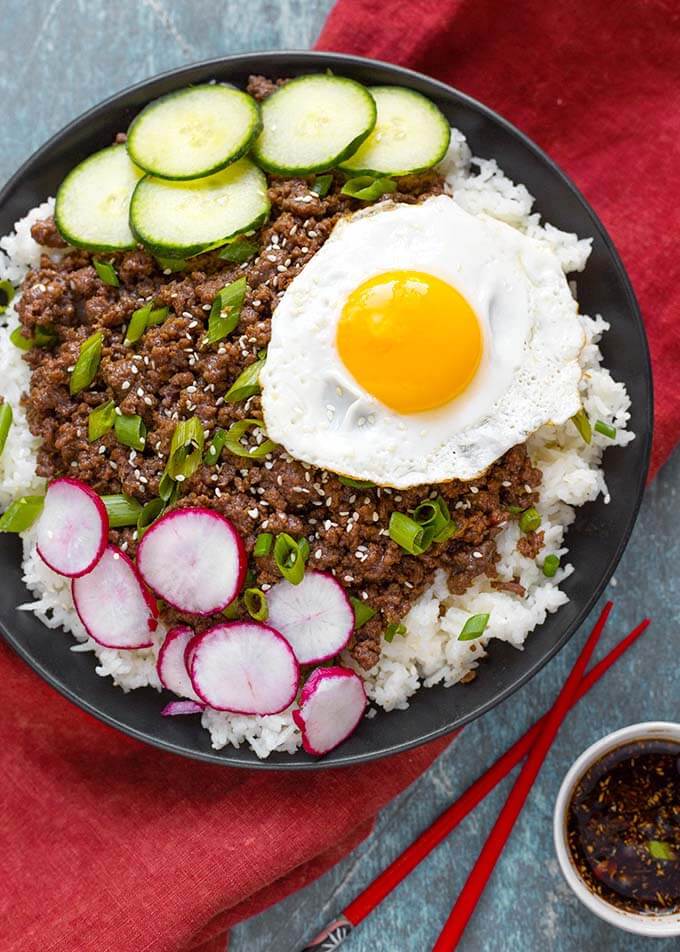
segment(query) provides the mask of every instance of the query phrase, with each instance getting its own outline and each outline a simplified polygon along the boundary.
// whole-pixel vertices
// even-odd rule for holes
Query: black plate
[[[16,538],[0,535],[0,569],[3,585],[0,625],[7,640],[35,671],[76,704],[105,722],[141,740],[182,755],[231,766],[308,769],[366,761],[412,747],[455,729],[495,706],[535,674],[563,646],[585,618],[616,567],[631,532],[641,499],[648,465],[652,425],[652,383],[647,342],[637,303],[621,262],[605,230],[583,197],[551,160],[517,129],[486,107],[451,88],[419,74],[382,63],[349,56],[306,52],[272,52],[227,57],[170,72],[126,90],[81,116],[53,138],[24,165],[0,194],[0,234],[6,234],[25,212],[53,193],[66,173],[86,155],[109,144],[146,102],[179,87],[215,78],[242,86],[251,72],[287,76],[328,68],[368,84],[401,84],[417,89],[435,101],[454,125],[464,132],[475,155],[496,158],[505,172],[536,195],[536,210],[557,227],[595,238],[586,272],[578,277],[579,302],[584,313],[601,313],[613,324],[602,344],[606,362],[616,378],[625,382],[632,400],[631,427],[638,436],[629,447],[608,449],[604,464],[612,501],[606,506],[601,499],[581,508],[569,533],[570,559],[579,569],[562,585],[571,600],[532,634],[521,653],[506,644],[494,644],[478,678],[462,689],[424,689],[412,698],[410,708],[367,719],[346,743],[319,762],[300,752],[293,756],[275,754],[262,763],[249,749],[213,751],[196,717],[160,718],[164,699],[150,688],[126,694],[95,674],[91,655],[68,651],[71,639],[49,631],[30,614],[15,611],[15,606],[28,598],[20,574],[20,547]]]

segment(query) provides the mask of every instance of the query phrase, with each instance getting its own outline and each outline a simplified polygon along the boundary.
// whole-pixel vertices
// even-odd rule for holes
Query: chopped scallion
[[[147,327],[147,323],[154,303],[150,301],[133,312],[127,330],[123,345],[127,346],[138,341],[142,336]]]
[[[259,248],[256,243],[245,238],[238,238],[227,244],[219,253],[218,257],[222,260],[237,264],[241,264],[247,261],[254,256],[258,252]]]
[[[425,529],[411,517],[403,513],[395,511],[391,515],[388,529],[390,538],[411,555],[421,555],[428,546]]]
[[[220,290],[214,299],[211,308],[208,324],[208,332],[204,342],[210,344],[218,342],[230,334],[238,324],[247,289],[246,277],[241,277]]]
[[[376,615],[376,610],[361,600],[353,596],[350,596],[350,601],[353,607],[355,622],[355,629],[359,628]]]
[[[116,414],[115,413],[114,430],[116,438],[120,443],[137,451],[143,451],[146,441],[146,427],[141,417],[136,414],[132,415]]]
[[[463,641],[475,640],[483,634],[486,628],[490,617],[488,613],[482,613],[474,615],[467,619],[457,639]]]
[[[551,578],[555,576],[560,564],[560,557],[554,554],[548,554],[543,561],[542,569],[544,576],[548,578]]]
[[[13,501],[0,518],[0,532],[10,532],[17,533],[25,531],[34,523],[41,513],[44,505],[44,496],[27,496]]]
[[[592,440],[592,427],[584,408],[581,408],[576,414],[571,417],[573,423],[586,444],[590,444]]]
[[[243,594],[243,601],[246,609],[252,618],[258,621],[266,621],[268,614],[268,606],[265,594],[258,588],[247,588]]]
[[[114,426],[117,414],[115,405],[113,401],[108,401],[103,404],[90,411],[88,418],[88,441],[92,442],[98,439],[108,432]]]
[[[10,334],[10,339],[13,344],[23,351],[27,351],[33,348],[34,346],[47,348],[52,346],[57,342],[58,338],[56,333],[51,325],[36,325],[34,337],[27,337],[23,335],[21,324]]]
[[[166,505],[171,505],[178,493],[179,485],[167,472],[163,473],[159,482],[159,496]]]
[[[178,258],[173,258],[157,257],[156,261],[160,269],[163,271],[177,272],[185,269],[188,263],[186,259]]]
[[[331,187],[333,180],[332,174],[317,175],[311,189],[311,190],[321,198],[325,197],[328,193]]]
[[[23,333],[23,329],[21,325],[19,325],[10,333],[10,342],[23,351],[29,351],[35,344],[34,338],[26,337]]]
[[[257,558],[269,555],[273,547],[274,537],[272,533],[265,532],[257,535],[253,549],[253,556]]]
[[[178,423],[173,434],[170,449],[170,453],[166,468],[166,472],[171,479],[178,481],[182,481],[188,478],[196,471],[202,460],[204,445],[204,435],[203,426],[199,418],[195,416],[187,420]]]
[[[383,636],[386,642],[391,643],[396,635],[402,636],[406,634],[406,626],[401,623],[389,623],[387,626]]]
[[[163,323],[169,315],[169,306],[162,306],[157,308],[152,308],[147,320],[147,327],[158,325]]]
[[[304,549],[302,541],[298,542],[286,533],[281,533],[276,536],[274,544],[274,557],[277,567],[284,578],[293,584],[298,585],[304,577],[305,566]]]
[[[224,446],[233,454],[241,457],[255,459],[262,459],[277,446],[274,442],[266,438],[261,442],[247,445],[242,442],[243,437],[252,430],[258,430],[265,436],[263,421],[255,419],[243,419],[231,425],[225,434]]]
[[[361,489],[366,489],[375,487],[375,483],[369,480],[364,480],[356,479],[342,475],[339,475],[339,480],[342,484],[350,488]]]
[[[455,522],[451,519],[448,507],[444,499],[439,496],[434,499],[428,499],[415,508],[413,515],[415,521],[425,529],[427,538],[432,542],[443,542],[452,536],[458,528]]]
[[[4,280],[0,280],[0,315],[5,313],[15,296],[15,289],[11,282],[3,279]]]
[[[649,853],[654,859],[670,861],[676,860],[678,858],[670,843],[657,840],[648,840],[646,846]]]
[[[112,263],[94,259],[93,263],[98,276],[102,282],[109,286],[118,287],[120,283],[117,273]]]
[[[80,352],[70,378],[69,389],[72,397],[90,385],[96,376],[100,363],[103,341],[103,335],[102,331],[97,331],[83,342],[80,347]]]
[[[384,194],[394,192],[397,187],[395,182],[391,179],[387,177],[380,177],[376,178],[369,175],[363,175],[350,178],[341,189],[341,193],[356,199],[367,202],[374,201],[379,198]]]
[[[239,618],[240,614],[240,600],[237,596],[223,611],[222,613],[225,618],[229,620],[234,620]]]
[[[617,433],[616,428],[601,420],[597,420],[594,426],[594,430],[604,436],[610,439],[615,439]]]
[[[106,508],[109,520],[109,524],[111,528],[119,528],[129,526],[136,526],[142,510],[141,504],[133,498],[125,494],[112,494],[101,496],[102,500]]]
[[[13,413],[11,405],[7,402],[0,403],[0,455],[1,455],[5,447],[8,436],[13,420]]]
[[[158,497],[151,500],[144,505],[139,512],[136,525],[138,534],[138,539],[141,539],[143,535],[149,527],[161,513],[165,506],[163,499]]]
[[[541,524],[541,516],[533,506],[523,511],[519,519],[519,527],[522,532],[526,533],[537,530]]]
[[[229,402],[237,402],[245,399],[260,392],[259,380],[259,376],[264,366],[265,358],[261,357],[245,369],[234,382],[225,395],[224,399]]]
[[[219,459],[225,444],[227,433],[223,428],[218,428],[214,431],[212,439],[205,453],[203,461],[207,465],[215,465]]]

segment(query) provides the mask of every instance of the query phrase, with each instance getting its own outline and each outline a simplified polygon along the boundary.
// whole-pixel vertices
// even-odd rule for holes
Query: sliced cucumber
[[[129,225],[129,209],[131,196],[143,172],[131,162],[124,145],[114,145],[92,155],[75,167],[65,178],[57,192],[55,210],[55,222],[62,237],[71,245],[91,250],[104,252],[131,249],[137,245]]]
[[[371,134],[352,156],[341,163],[341,169],[351,172],[384,175],[403,175],[425,170],[434,166],[442,159],[448,148],[451,133],[448,121],[438,108],[429,100],[416,91],[400,87],[385,86],[369,88],[377,104],[377,122]]]
[[[154,176],[177,180],[193,179],[209,175],[227,166],[245,154],[262,128],[258,103],[251,96],[230,86],[213,84],[186,88],[167,95],[149,104],[133,121],[128,130],[127,147],[133,162]]]
[[[365,87],[352,80],[325,74],[314,74],[300,77],[287,83],[266,99],[262,105],[263,130],[255,143],[253,154],[256,161],[268,171],[285,175],[310,173],[330,169],[352,154],[373,129],[376,119],[376,107],[372,97]]]
[[[130,205],[130,223],[135,236],[153,253],[162,257],[187,257],[219,246],[234,235],[258,226],[266,219],[270,208],[265,174],[248,159],[242,158],[218,173],[191,181],[181,182],[145,176],[136,187]]]

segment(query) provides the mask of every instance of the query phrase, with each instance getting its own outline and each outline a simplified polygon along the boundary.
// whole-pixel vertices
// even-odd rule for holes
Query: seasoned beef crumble
[[[340,217],[363,204],[340,194],[342,178],[335,175],[332,189],[323,199],[310,189],[313,179],[270,177],[271,220],[258,232],[259,254],[244,265],[227,264],[214,252],[191,259],[190,269],[169,274],[143,249],[111,255],[121,286],[109,287],[96,274],[91,253],[69,249],[57,261],[44,254],[40,268],[27,273],[17,311],[27,336],[38,326],[51,326],[58,340],[54,349],[34,348],[24,355],[32,370],[30,389],[24,400],[31,432],[42,439],[36,471],[42,476],[76,475],[102,494],[124,492],[144,503],[156,496],[177,421],[196,415],[204,426],[207,445],[216,427],[226,428],[242,418],[262,418],[259,396],[240,403],[224,403],[223,396],[233,381],[268,343],[273,310],[289,283],[326,240]],[[378,614],[357,631],[349,650],[365,670],[379,659],[381,634],[388,623],[400,621],[440,568],[447,570],[451,592],[462,594],[476,577],[485,573],[498,588],[524,594],[517,580],[497,580],[495,537],[510,517],[509,508],[534,505],[541,476],[522,445],[510,450],[472,485],[458,481],[400,491],[385,488],[355,489],[343,485],[335,475],[292,459],[278,446],[265,461],[234,457],[225,449],[218,466],[201,466],[184,484],[176,506],[208,506],[226,515],[238,529],[250,554],[258,532],[284,532],[310,540],[309,567],[332,572],[349,592],[375,608]],[[418,557],[410,556],[390,539],[387,528],[392,510],[408,511],[432,494],[444,497],[459,528],[455,536]],[[148,430],[145,450],[139,453],[118,443],[112,431],[90,444],[87,437],[89,411],[110,399],[126,414],[141,414]],[[244,274],[249,287],[237,329],[217,345],[203,346],[210,305],[221,288]],[[105,335],[100,367],[92,385],[72,398],[68,379],[83,341],[98,329]],[[149,300],[170,309],[165,323],[149,328],[135,346],[122,345],[131,313]],[[434,171],[400,179],[392,201],[413,203],[442,192],[442,181]],[[266,588],[281,579],[272,556],[252,560],[255,584]],[[33,225],[33,238],[49,248],[65,247],[51,219]],[[111,540],[134,554],[135,532],[112,529]],[[252,77],[248,90],[260,99],[275,86],[263,77]],[[541,532],[522,540],[534,558],[542,543]],[[161,615],[171,623],[183,617],[165,607]],[[200,619],[201,628],[218,619]]]

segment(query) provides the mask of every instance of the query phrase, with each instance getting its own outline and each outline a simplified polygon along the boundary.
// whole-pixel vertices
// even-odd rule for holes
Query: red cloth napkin
[[[154,751],[99,724],[54,693],[3,645],[0,650],[3,715],[0,719],[0,846],[3,864],[0,894],[1,952],[216,952],[223,949],[227,927],[289,894],[326,870],[365,836],[377,811],[422,772],[445,745],[446,741],[376,764],[315,774],[268,774],[214,768]],[[573,0],[569,5],[530,0],[510,4],[496,0],[391,0],[340,0],[319,40],[320,48],[355,52],[407,65],[439,77],[489,104],[525,130],[572,175],[603,219],[620,249],[642,304],[653,349],[657,390],[655,467],[665,459],[680,434],[680,390],[674,384],[680,349],[677,325],[680,279],[675,251],[680,222],[678,168],[680,65],[680,11],[675,0],[632,0],[618,7],[609,0]]]
[[[404,65],[443,80],[492,107],[527,133],[572,177],[602,219],[623,258],[641,306],[652,350],[656,403],[652,474],[666,459],[680,437],[680,269],[678,249],[680,230],[680,4],[675,0],[628,0],[619,4],[606,0],[572,0],[564,3],[547,0],[390,0],[376,5],[375,0],[339,0],[316,44],[319,49],[354,53]]]

